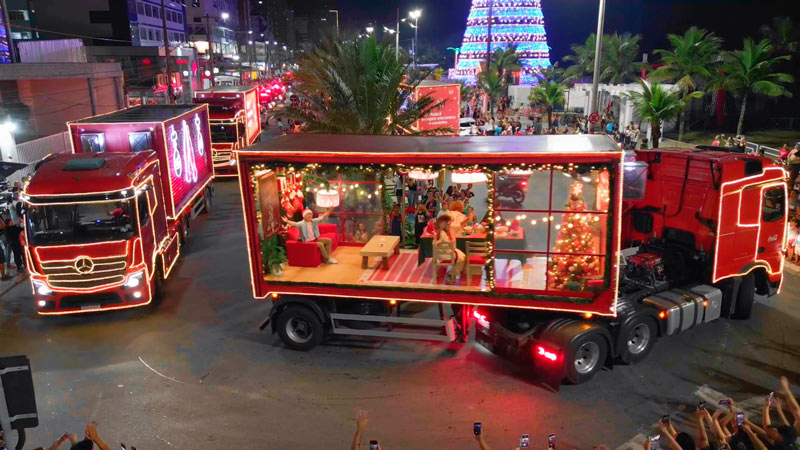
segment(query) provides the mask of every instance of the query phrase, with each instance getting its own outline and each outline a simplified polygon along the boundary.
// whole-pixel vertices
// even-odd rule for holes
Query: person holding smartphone
[[[486,442],[483,427],[481,422],[475,422],[473,426],[473,433],[475,438],[479,445],[481,450],[491,450],[491,448]]]

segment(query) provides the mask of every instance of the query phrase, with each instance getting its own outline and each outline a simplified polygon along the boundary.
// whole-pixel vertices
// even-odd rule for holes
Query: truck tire
[[[165,297],[164,290],[164,278],[161,267],[161,258],[156,258],[156,266],[155,273],[153,279],[153,289],[152,293],[153,297],[151,303],[154,308],[161,304]]]
[[[602,368],[606,360],[608,346],[604,338],[600,334],[594,333],[582,336],[571,343],[565,360],[566,368],[566,377],[569,382],[576,385],[583,383],[593,378],[598,371]]]
[[[299,305],[293,305],[286,308],[279,316],[277,320],[277,330],[280,338],[290,349],[302,351],[307,351],[312,349],[322,342],[324,335],[324,331],[323,324],[315,314],[307,308]]]
[[[644,359],[654,346],[657,335],[657,328],[651,317],[645,316],[639,316],[627,325],[626,329],[623,330],[624,336],[621,349],[620,358],[625,364],[634,364]]]
[[[755,279],[752,273],[750,273],[742,278],[737,295],[732,318],[744,320],[750,318],[751,316],[754,303],[755,289]]]
[[[207,213],[211,212],[213,201],[210,188],[206,188],[206,190],[204,196],[204,201],[203,212]]]

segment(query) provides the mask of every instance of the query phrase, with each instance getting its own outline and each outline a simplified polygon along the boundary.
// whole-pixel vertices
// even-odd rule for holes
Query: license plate
[[[87,305],[81,305],[81,309],[84,310],[88,310],[97,309],[101,308],[99,304],[89,304]]]

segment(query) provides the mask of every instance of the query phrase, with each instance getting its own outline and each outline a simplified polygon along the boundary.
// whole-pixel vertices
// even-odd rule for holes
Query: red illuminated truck
[[[136,307],[150,304],[157,296],[162,282],[171,275],[188,232],[191,220],[203,209],[208,210],[212,194],[209,184],[213,179],[207,105],[152,105],[126,109],[69,123],[74,154],[59,154],[43,159],[21,196],[26,204],[25,225],[26,255],[38,313],[44,315],[67,314]]]
[[[747,318],[751,314],[755,294],[773,296],[780,288],[786,243],[786,173],[767,159],[748,155],[690,149],[652,149],[625,155],[611,139],[598,135],[487,137],[442,137],[290,135],[237,152],[254,296],[274,303],[261,329],[270,326],[291,349],[309,350],[331,334],[465,341],[471,320],[475,319],[477,340],[491,350],[528,364],[554,381],[584,382],[615,362],[634,363],[647,356],[658,337],[677,334],[722,317]],[[396,187],[410,178],[417,181],[417,194],[455,187],[468,205],[425,204],[433,220],[411,240],[392,228]],[[408,302],[438,304],[440,318],[423,318],[408,314],[425,308],[403,306]],[[499,188],[516,183],[527,195],[510,195]],[[442,304],[452,304],[454,318],[449,318]],[[461,217],[470,207],[475,219]]]
[[[214,172],[217,177],[236,176],[236,161],[232,156],[233,152],[249,146],[258,140],[261,132],[260,105],[257,86],[229,86],[225,87],[216,87],[210,90],[200,91],[195,91],[194,98],[195,103],[209,105],[212,153]]]

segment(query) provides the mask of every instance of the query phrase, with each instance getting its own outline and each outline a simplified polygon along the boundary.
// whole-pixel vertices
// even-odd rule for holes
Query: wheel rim
[[[291,318],[286,324],[286,332],[290,339],[295,342],[301,344],[309,342],[313,336],[313,331],[309,322],[301,318]]]
[[[631,331],[628,342],[628,351],[632,354],[638,354],[645,350],[648,346],[650,341],[650,328],[647,324],[641,323],[634,327]]]
[[[600,354],[600,348],[598,344],[594,342],[586,342],[580,347],[576,353],[574,364],[575,371],[581,374],[586,374],[592,372],[599,362]]]

